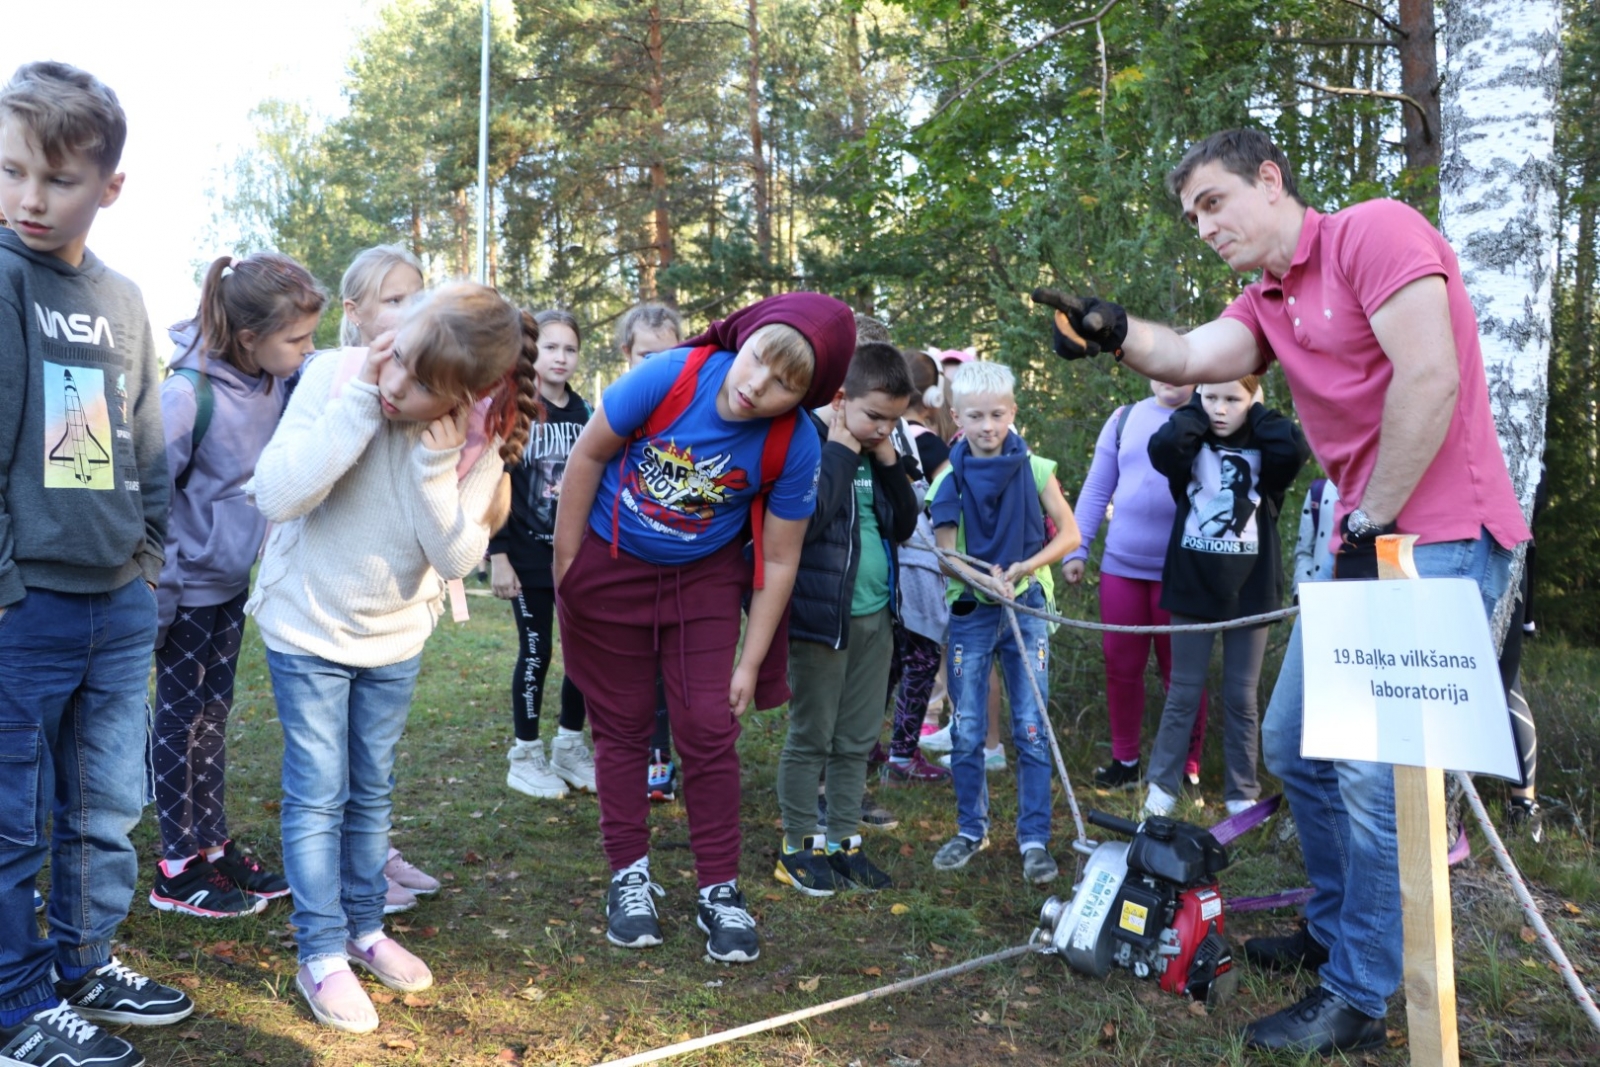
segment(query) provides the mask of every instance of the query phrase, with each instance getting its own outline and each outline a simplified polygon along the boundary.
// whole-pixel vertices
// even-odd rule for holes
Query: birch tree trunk
[[[1443,148],[1440,177],[1440,226],[1457,252],[1477,315],[1490,399],[1503,452],[1524,514],[1530,517],[1544,452],[1551,332],[1552,281],[1555,268],[1557,183],[1554,138],[1559,69],[1559,0],[1445,0],[1446,73],[1442,98]],[[1503,636],[1520,579],[1523,554],[1519,551],[1508,590],[1495,616],[1496,641]]]

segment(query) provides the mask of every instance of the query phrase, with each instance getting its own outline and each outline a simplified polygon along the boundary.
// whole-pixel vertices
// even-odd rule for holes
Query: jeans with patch
[[[958,810],[958,831],[965,837],[982,841],[991,826],[983,747],[987,732],[988,685],[992,665],[997,656],[1010,705],[1018,801],[1017,840],[1021,850],[1048,845],[1051,834],[1051,758],[1044,720],[1034,690],[1048,698],[1048,628],[1044,619],[1017,613],[1025,648],[1019,649],[1003,606],[968,602],[953,606],[947,654],[948,685],[956,707],[952,727],[951,769]],[[1041,609],[1046,605],[1041,587],[1035,582],[1016,598],[1019,604]]]
[[[137,856],[128,836],[141,815],[147,733],[146,688],[157,623],[155,595],[143,579],[104,594],[69,594],[34,588],[0,615],[0,1010],[18,1010],[54,1001],[52,970],[54,966],[95,967],[107,962],[118,925],[126,917],[135,887]],[[32,892],[48,850],[51,866],[47,938],[39,937]],[[54,816],[50,840],[45,839],[46,816]]]
[[[344,942],[382,927],[386,882],[383,870],[388,854],[395,753],[407,719],[421,659],[420,654],[397,664],[373,668],[348,667],[313,655],[285,654],[266,651],[284,738],[281,820],[285,874],[292,888],[300,963],[326,957],[344,957]]]
[[[1262,742],[1267,768],[1281,780],[1298,831],[1307,872],[1316,893],[1305,908],[1311,936],[1329,951],[1329,960],[1320,970],[1321,985],[1365,1014],[1381,1018],[1401,980],[1403,942],[1392,765],[1358,761],[1318,760],[1301,758],[1304,689],[1301,624],[1296,620],[1263,725]],[[1511,551],[1500,547],[1485,530],[1478,539],[1419,545],[1414,548],[1415,567],[1421,577],[1465,577],[1478,583],[1486,612],[1490,615],[1508,580]]]

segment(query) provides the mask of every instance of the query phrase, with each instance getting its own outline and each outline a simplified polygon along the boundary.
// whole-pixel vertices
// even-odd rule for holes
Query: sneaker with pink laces
[[[346,962],[339,960],[325,961],[312,961],[328,966],[321,982],[314,980],[311,964],[300,966],[296,976],[296,985],[318,1022],[335,1029],[351,1033],[367,1033],[379,1028],[379,1019],[373,1003]]]
[[[441,887],[439,880],[424,872],[407,861],[397,849],[390,848],[384,870],[384,874],[388,880],[401,886],[418,896],[433,894],[439,891]]]
[[[384,937],[365,950],[354,941],[347,940],[345,947],[347,956],[351,963],[366,970],[386,986],[397,991],[410,993],[419,992],[433,986],[433,977],[427,965],[392,938]]]
[[[929,783],[939,783],[949,781],[951,777],[951,771],[947,768],[935,765],[927,760],[919,750],[909,761],[899,762],[892,759],[884,765],[881,771],[881,779],[884,785],[893,787]]]

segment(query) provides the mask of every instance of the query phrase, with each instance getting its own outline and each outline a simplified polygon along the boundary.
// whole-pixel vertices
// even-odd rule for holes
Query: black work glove
[[[1128,322],[1126,313],[1120,305],[1092,297],[1077,297],[1064,294],[1057,290],[1040,287],[1031,294],[1034,301],[1054,308],[1053,335],[1054,349],[1058,356],[1070,360],[1095,356],[1109,351],[1120,358],[1120,349],[1127,336]]]
[[[1375,532],[1362,536],[1353,535],[1349,529],[1349,512],[1341,519],[1339,529],[1340,539],[1334,562],[1334,579],[1375,579],[1379,578],[1376,548],[1377,537],[1395,532],[1396,523],[1392,522]]]

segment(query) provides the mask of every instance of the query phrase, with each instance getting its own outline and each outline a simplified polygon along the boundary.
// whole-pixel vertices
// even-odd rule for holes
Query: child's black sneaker
[[[253,856],[242,851],[233,841],[225,842],[223,855],[212,862],[216,869],[226,876],[240,889],[252,896],[267,900],[280,898],[290,893],[290,887],[285,877],[280,873],[265,869]]]
[[[185,993],[141,974],[122,964],[113,956],[107,963],[75,982],[56,980],[55,987],[57,995],[82,1018],[101,1024],[147,1026],[166,1025],[187,1018],[194,1011],[194,1003]]]
[[[790,852],[786,844],[781,847],[774,874],[776,880],[806,895],[820,897],[832,896],[837,888],[834,870],[825,854],[823,837],[818,836],[805,836],[798,850]]]
[[[892,886],[892,878],[869,860],[862,850],[862,836],[854,835],[842,842],[839,850],[826,853],[826,859],[834,874],[836,883],[840,882],[870,891],[880,890]]]
[[[1125,764],[1119,760],[1113,759],[1106,765],[1095,769],[1093,776],[1094,784],[1099,788],[1114,790],[1129,790],[1138,787],[1142,781],[1142,767],[1138,761],[1131,765]]]
[[[708,935],[706,951],[711,958],[723,962],[751,962],[759,957],[759,940],[753,918],[746,909],[743,896],[732,882],[726,882],[712,887],[701,895],[697,905],[697,926]]]
[[[149,903],[159,910],[184,913],[207,918],[233,918],[257,913],[267,906],[266,898],[245,895],[235,882],[202,855],[192,858],[181,872],[169,877],[158,863]]]
[[[652,895],[665,896],[664,890],[651,881],[646,870],[630,868],[613,875],[607,897],[607,939],[615,945],[636,949],[660,945],[663,939]]]
[[[104,1031],[84,1019],[66,1003],[33,1013],[12,1027],[0,1027],[0,1064],[19,1067],[143,1067],[146,1061],[129,1043]]]
[[[896,828],[899,824],[898,818],[891,812],[878,803],[870,794],[864,794],[862,802],[860,822],[866,827],[879,830],[888,830]]]

